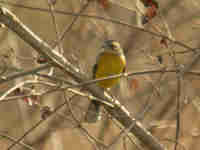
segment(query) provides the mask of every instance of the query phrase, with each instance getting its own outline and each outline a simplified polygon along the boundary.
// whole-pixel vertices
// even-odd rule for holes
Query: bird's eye
[[[111,43],[111,48],[114,49],[118,48],[117,47],[116,45],[112,44]]]
[[[113,49],[118,49],[120,46],[118,42],[112,42],[111,47]]]

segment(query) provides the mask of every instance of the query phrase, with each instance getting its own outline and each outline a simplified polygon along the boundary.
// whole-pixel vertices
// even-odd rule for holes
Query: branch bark
[[[12,13],[4,7],[0,7],[0,22],[5,25],[33,48],[41,55],[47,58],[51,64],[59,68],[72,77],[76,82],[80,83],[90,79],[86,76],[87,75],[81,73],[67,60],[54,51],[48,44],[41,39],[35,34],[26,26]],[[159,142],[156,138],[152,136],[150,132],[149,132],[144,128],[140,122],[131,117],[128,111],[125,107],[123,107],[119,102],[115,102],[115,107],[111,108],[112,107],[105,106],[105,109],[117,120],[125,127],[123,128],[129,128],[132,123],[135,122],[135,126],[129,131],[138,138],[144,145],[150,149],[157,150],[165,150],[165,148]],[[94,85],[87,85],[85,88],[89,91],[95,96],[106,101],[106,97],[104,95],[103,91],[98,87]]]

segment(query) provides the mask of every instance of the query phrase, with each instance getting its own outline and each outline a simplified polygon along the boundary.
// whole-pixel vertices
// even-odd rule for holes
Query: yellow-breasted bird
[[[125,71],[126,65],[126,61],[123,50],[121,47],[119,42],[112,40],[109,40],[105,41],[103,46],[102,47],[102,52],[97,56],[96,63],[93,67],[93,79],[96,79],[106,77],[113,75],[122,73]],[[93,99],[88,108],[88,110],[86,114],[85,121],[89,123],[94,123],[99,120],[101,119],[100,110],[100,102],[94,100]],[[97,85],[104,89],[108,89],[119,83],[120,78],[114,78],[112,79],[104,80],[97,82]]]

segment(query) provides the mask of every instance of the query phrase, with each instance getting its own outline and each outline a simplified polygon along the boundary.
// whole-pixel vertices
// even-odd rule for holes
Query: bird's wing
[[[93,79],[95,79],[95,75],[98,68],[98,65],[100,57],[103,55],[105,50],[103,48],[102,50],[99,54],[96,59],[96,62],[93,67],[92,72],[93,74],[92,75]]]
[[[93,75],[92,73],[92,78],[95,79],[95,76],[98,66],[97,64],[94,64],[92,71]]]

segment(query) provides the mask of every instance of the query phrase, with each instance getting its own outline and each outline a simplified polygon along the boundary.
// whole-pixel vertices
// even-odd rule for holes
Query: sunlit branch
[[[64,72],[71,76],[76,82],[82,82],[88,79],[85,74],[80,73],[77,69],[72,66],[70,62],[63,57],[58,54],[54,51],[52,49],[49,45],[42,40],[34,33],[27,27],[12,13],[8,10],[2,7],[0,9],[0,21],[19,36],[21,38],[32,47],[41,55],[47,58],[51,64],[59,68]],[[133,123],[131,122],[136,122],[135,125],[130,131],[133,134],[144,144],[150,149],[159,150],[163,150],[165,149],[162,144],[160,144],[158,140],[150,134],[150,132],[145,129],[140,122],[131,117],[129,111],[117,101],[115,101],[115,107],[112,108],[108,106],[103,107],[116,119],[126,128],[131,127],[129,126]],[[106,98],[102,90],[98,87],[94,85],[89,85],[84,88],[91,92],[94,96],[106,100]],[[36,124],[30,129],[22,136],[7,149],[11,150],[16,144],[22,140],[32,131],[40,125],[43,121],[40,121]]]
[[[70,12],[67,11],[57,10],[55,8],[54,12],[60,14],[74,16],[79,16],[85,18],[90,18],[98,20],[102,20],[108,22],[110,22],[116,24],[122,25],[129,28],[150,34],[156,37],[163,38],[186,49],[187,49],[187,51],[179,52],[177,53],[184,54],[182,53],[188,52],[193,52],[197,50],[196,48],[192,48],[183,43],[179,41],[173,40],[167,36],[165,35],[159,34],[155,32],[150,31],[143,28],[138,27],[127,23],[119,20],[108,18],[103,17],[99,16],[83,14]],[[15,4],[3,1],[0,1],[0,3],[9,5],[13,6],[27,9],[40,11],[45,12],[51,12],[47,9],[43,8],[37,8],[29,6],[24,6],[19,4]]]

